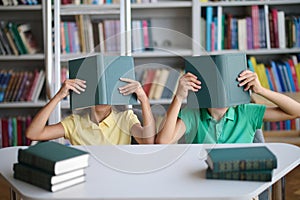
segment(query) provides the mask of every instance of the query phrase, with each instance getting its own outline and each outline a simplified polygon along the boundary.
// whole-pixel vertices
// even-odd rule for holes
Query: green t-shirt
[[[265,111],[266,107],[265,105],[251,104],[244,104],[233,107],[230,107],[227,111],[222,119],[218,122],[214,119],[211,116],[206,108],[196,109],[185,108],[181,110],[178,116],[185,124],[186,128],[185,139],[187,143],[195,143],[199,144],[204,143],[252,143],[254,138],[255,132],[256,130],[261,128],[263,123],[263,118]]]

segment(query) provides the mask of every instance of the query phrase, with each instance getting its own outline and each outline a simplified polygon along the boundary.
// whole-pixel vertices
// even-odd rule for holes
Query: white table
[[[246,146],[253,145],[260,146],[265,145],[271,149],[276,155],[278,160],[278,167],[274,172],[273,178],[271,182],[238,181],[224,180],[208,180],[204,178],[206,169],[204,148],[213,146],[200,144],[190,145],[176,144],[170,145],[138,145],[104,146],[82,146],[77,148],[85,149],[91,153],[90,165],[86,170],[86,182],[57,192],[53,193],[47,191],[13,178],[12,164],[17,161],[17,151],[18,147],[5,148],[0,150],[0,172],[4,179],[7,180],[14,192],[23,199],[97,199],[165,199],[207,199],[214,200],[219,199],[248,200],[262,192],[284,176],[300,164],[300,148],[289,144],[275,143],[256,144],[237,144],[215,145],[214,148],[233,146]]]

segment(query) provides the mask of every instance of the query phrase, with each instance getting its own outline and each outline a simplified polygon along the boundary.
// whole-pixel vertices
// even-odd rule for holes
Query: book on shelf
[[[206,161],[209,167],[212,172],[227,172],[238,171],[261,170],[272,170],[277,167],[277,158],[269,148],[265,146],[254,146],[250,147],[240,147],[224,148],[220,148],[206,149],[207,153],[207,157]]]
[[[20,163],[14,163],[13,168],[14,172],[13,177],[29,183],[54,192],[67,186],[84,181],[85,172],[84,168],[79,169],[64,173],[60,175],[56,175],[50,174],[29,165],[25,165]]]
[[[76,94],[75,92],[71,92],[70,99],[70,105],[71,109],[74,109],[87,107],[101,104],[118,105],[125,105],[138,104],[137,100],[135,95],[123,95],[119,92],[118,88],[127,84],[119,79],[122,77],[131,79],[135,80],[134,64],[133,57],[129,56],[105,56],[100,54],[96,54],[90,56],[69,60],[68,64],[69,68],[69,75],[70,79],[81,79],[86,81],[86,87],[85,91],[80,94]]]
[[[26,23],[27,24],[21,24],[17,26],[17,29],[19,33],[21,39],[24,44],[26,49],[29,54],[34,54],[40,51],[40,49],[38,45],[37,41],[32,31],[31,25]]]
[[[209,179],[216,179],[231,180],[235,180],[254,181],[270,181],[272,180],[273,170],[255,170],[243,171],[239,171],[219,172],[214,172],[210,169],[208,168],[206,171],[206,178]]]
[[[19,52],[15,43],[13,39],[13,37],[7,27],[7,22],[4,21],[0,21],[1,29],[4,34],[5,39],[7,42],[9,47],[11,47],[8,49],[11,49],[12,55],[17,55],[15,56],[19,55]]]
[[[11,21],[7,22],[7,26],[9,33],[10,33],[15,44],[19,53],[22,54],[26,54],[28,53],[26,48],[22,40],[18,31],[17,26],[14,22],[9,22]]]
[[[34,145],[24,149],[20,148],[18,151],[18,163],[26,164],[39,169],[53,175],[58,175],[75,170],[87,167],[88,165],[89,153],[85,151],[72,147],[61,144],[57,142],[49,141],[41,142]]]
[[[212,108],[210,107],[220,108],[232,106],[241,104],[250,103],[250,95],[249,91],[244,91],[244,88],[238,86],[239,82],[238,83],[237,78],[241,72],[247,69],[246,59],[246,55],[243,53],[227,53],[229,54],[195,56],[185,57],[185,71],[190,72],[198,77],[198,80],[201,81],[201,88],[198,92],[194,92],[190,91],[187,98],[187,106],[194,108]]]

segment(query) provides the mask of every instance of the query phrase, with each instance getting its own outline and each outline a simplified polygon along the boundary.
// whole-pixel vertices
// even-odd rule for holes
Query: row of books
[[[31,25],[27,23],[23,24],[16,24],[15,22],[7,21],[0,21],[0,55],[14,55],[33,54],[38,53],[40,50],[36,39],[32,31],[31,26]]]
[[[61,40],[61,50],[62,54],[99,51],[102,52],[120,52],[120,20],[109,19],[105,20],[92,20],[90,16],[86,15],[77,15],[75,17],[76,21],[65,21],[61,22],[60,26]],[[144,19],[142,20],[132,20],[132,48],[134,52],[138,51],[153,50],[153,43],[151,27],[151,21]]]
[[[86,4],[88,5],[90,4],[95,5],[112,4],[119,4],[120,2],[120,0],[62,0],[61,3],[63,5],[73,4],[76,5]]]
[[[139,4],[144,3],[156,3],[159,1],[157,0],[131,0],[131,3],[135,3]]]
[[[0,127],[1,125],[0,132],[1,130],[0,137],[0,142],[1,148],[13,146],[26,146],[30,145],[31,141],[25,137],[25,132],[27,128],[31,122],[32,118],[32,116],[19,116],[15,117],[4,117],[0,118]]]
[[[68,146],[52,141],[46,141],[44,142],[40,142],[34,145],[24,149],[20,148],[18,151],[17,159],[17,163],[14,163],[12,167],[14,172],[13,174],[14,178],[21,180],[28,183],[39,187],[49,191],[54,192],[58,191],[77,184],[85,182],[85,170],[88,165],[89,153],[85,151],[72,147]]]
[[[233,180],[256,181],[271,181],[273,176],[273,170],[277,168],[277,159],[271,150],[266,147],[262,146],[256,146],[251,147],[245,147],[223,148],[206,149],[207,153],[207,157],[206,162],[208,166],[206,173],[206,179],[218,179]]]
[[[263,1],[261,0],[201,0],[199,1],[203,3],[208,2],[231,2],[246,1]]]
[[[120,0],[62,0],[61,3],[63,5],[72,4],[76,5],[87,4],[99,5],[108,4],[119,4],[120,2]],[[131,3],[155,3],[158,1],[156,0],[131,0]]]
[[[1,0],[0,3],[0,5],[7,6],[11,6],[26,5],[36,5],[41,4],[41,0]]]
[[[296,119],[283,121],[275,122],[264,122],[263,128],[265,131],[282,130],[288,130],[286,131],[293,130],[300,130],[300,119],[298,118]]]
[[[164,68],[146,68],[148,69],[141,70],[137,72],[136,73],[136,80],[137,80],[141,83],[144,90],[149,99],[157,100],[160,99],[171,99],[175,93],[179,77],[184,73],[183,69],[178,71],[174,69]]]
[[[45,80],[45,71],[43,70],[38,71],[37,69],[34,71],[15,71],[11,70],[7,71],[3,70],[0,71],[0,102],[10,102],[31,101],[36,102],[38,99],[42,90]]]
[[[299,16],[289,15],[291,16],[286,16],[284,11],[273,8],[269,10],[263,7],[259,7],[257,4],[250,7],[250,11],[246,10],[246,13],[250,12],[249,16],[241,17],[236,17],[231,13],[223,13],[222,8],[221,7],[215,8],[211,6],[206,7],[206,16],[201,18],[201,26],[205,33],[201,35],[201,42],[204,48],[208,51],[212,51],[226,49],[237,49],[241,50],[265,48],[269,47],[274,48],[289,48],[300,47],[300,20]]]
[[[277,92],[300,92],[300,65],[299,61],[300,55],[292,55],[284,59],[276,61],[272,60],[268,63],[257,63],[256,58],[252,56],[249,58],[248,63],[249,69],[256,72],[261,83],[263,87],[270,89]]]

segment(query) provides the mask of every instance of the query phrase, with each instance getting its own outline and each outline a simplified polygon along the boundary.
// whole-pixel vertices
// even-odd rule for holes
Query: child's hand
[[[69,90],[71,90],[77,93],[78,94],[85,91],[86,85],[85,86],[86,81],[78,79],[66,79],[57,94],[58,95],[60,99],[64,99],[68,94],[69,96]]]
[[[186,98],[188,94],[189,89],[190,90],[194,92],[197,92],[200,88],[201,90],[201,83],[198,79],[197,81],[197,76],[189,72],[185,74],[179,79],[178,87],[176,93],[177,98],[181,99],[182,100]]]
[[[122,81],[127,83],[129,83],[124,86],[119,88],[120,93],[123,95],[129,95],[135,93],[140,101],[144,98],[148,98],[147,97],[141,85],[138,81],[126,78],[120,78],[121,82]]]
[[[244,90],[246,91],[251,89],[254,93],[260,93],[262,87],[259,81],[257,74],[249,70],[244,70],[239,76],[237,80],[240,82],[239,85],[240,87],[244,86]]]

